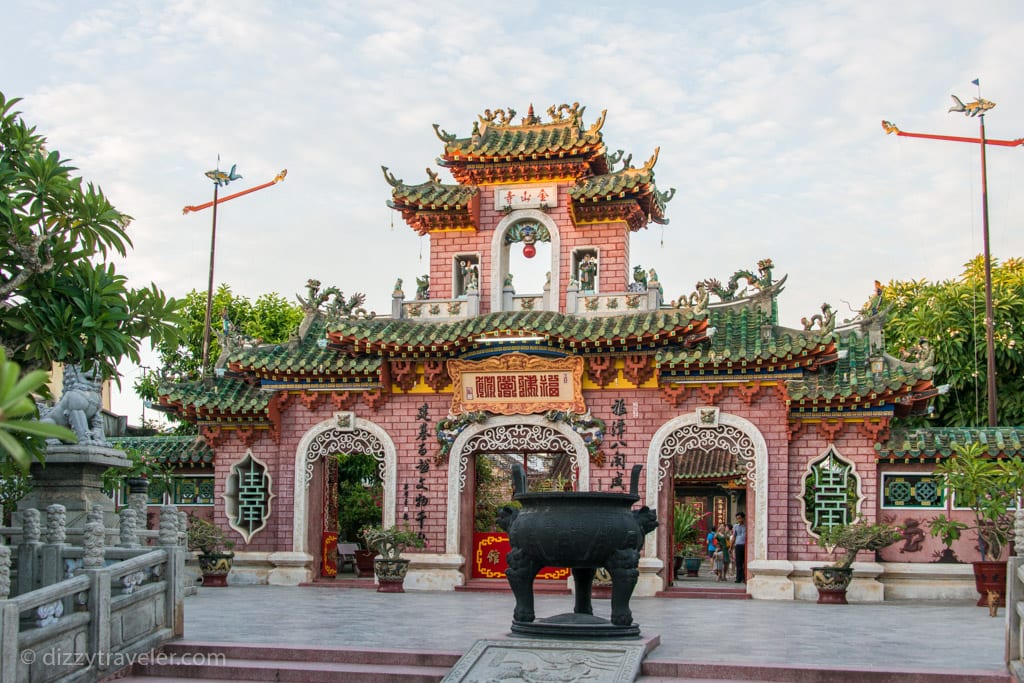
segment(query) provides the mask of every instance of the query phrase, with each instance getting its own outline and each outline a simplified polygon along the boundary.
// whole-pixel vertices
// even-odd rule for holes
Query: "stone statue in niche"
[[[595,291],[597,276],[598,265],[596,256],[592,254],[587,254],[581,260],[578,266],[578,271],[580,287],[580,291]]]
[[[479,268],[477,263],[466,260],[462,260],[459,265],[462,278],[462,295],[467,293],[479,290]]]

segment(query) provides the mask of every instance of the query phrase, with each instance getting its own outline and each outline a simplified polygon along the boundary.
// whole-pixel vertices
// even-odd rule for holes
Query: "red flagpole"
[[[283,181],[287,173],[287,169],[280,172],[272,181],[217,199],[216,202],[218,205],[233,199],[271,186],[279,182]],[[210,207],[214,205],[214,200],[200,205],[192,205],[183,207],[183,214],[199,211]]]

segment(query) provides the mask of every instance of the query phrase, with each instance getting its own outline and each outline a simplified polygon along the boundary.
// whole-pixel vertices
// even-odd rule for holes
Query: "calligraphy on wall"
[[[531,414],[555,410],[564,410],[579,413],[586,411],[582,393],[583,358],[579,357],[548,359],[517,353],[511,353],[478,361],[448,360],[448,370],[454,385],[451,413],[457,415],[466,412],[487,411],[500,415]]]
[[[551,185],[527,187],[519,185],[512,186],[498,186],[494,188],[494,203],[496,207],[516,210],[520,209],[548,207],[552,208],[557,206],[557,185]]]

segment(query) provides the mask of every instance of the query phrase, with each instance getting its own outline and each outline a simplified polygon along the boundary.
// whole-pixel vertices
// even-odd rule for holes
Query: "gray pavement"
[[[1003,671],[1005,610],[996,618],[988,617],[988,610],[965,602],[893,602],[839,606],[792,602],[634,598],[630,606],[644,636],[659,635],[661,643],[648,658],[655,660],[807,666],[835,666],[912,671]],[[185,639],[212,642],[239,642],[327,647],[382,648],[463,653],[478,639],[507,636],[514,602],[510,593],[414,592],[387,595],[360,588],[241,586],[224,588],[198,588],[198,594],[185,599]],[[536,614],[541,618],[571,611],[573,598],[567,595],[537,595]],[[607,600],[595,600],[595,614],[607,618],[610,610]]]

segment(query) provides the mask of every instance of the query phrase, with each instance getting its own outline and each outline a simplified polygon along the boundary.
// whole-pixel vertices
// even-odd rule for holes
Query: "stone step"
[[[174,680],[235,681],[268,681],[322,683],[341,681],[356,683],[433,683],[441,680],[458,660],[460,653],[430,653],[391,649],[373,650],[353,648],[310,648],[303,646],[258,646],[224,643],[177,641],[164,647],[162,655],[168,661],[135,666],[124,680],[134,683],[154,682],[167,683]]]
[[[657,597],[672,598],[705,599],[719,599],[748,600],[752,598],[746,591],[745,586],[735,584],[729,585],[721,584],[704,584],[689,586],[672,586],[655,594]]]
[[[798,666],[702,663],[647,660],[641,665],[641,675],[635,680],[640,683],[726,683],[735,681],[781,683],[846,683],[853,681],[860,683],[1012,683],[1009,674],[994,671],[940,670],[927,671],[873,668],[814,667]]]
[[[511,593],[511,589],[506,579],[469,579],[465,585],[455,587],[455,591],[468,592],[488,592]],[[567,595],[572,594],[564,580],[535,580],[533,585],[535,594],[544,594]]]

